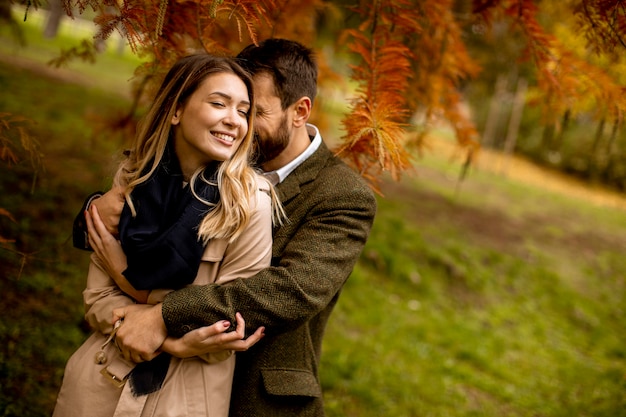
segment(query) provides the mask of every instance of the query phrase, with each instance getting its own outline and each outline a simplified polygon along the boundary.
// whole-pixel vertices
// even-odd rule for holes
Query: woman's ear
[[[177,125],[180,123],[180,119],[182,114],[182,108],[178,108],[175,113],[172,117],[171,124],[173,125]]]
[[[299,127],[304,126],[307,122],[309,118],[311,111],[311,100],[309,97],[303,96],[294,104],[294,108],[295,114],[293,122],[295,127]]]

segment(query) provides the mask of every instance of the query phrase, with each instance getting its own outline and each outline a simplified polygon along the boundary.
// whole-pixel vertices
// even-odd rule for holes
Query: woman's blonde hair
[[[181,108],[207,77],[220,73],[231,73],[239,77],[247,87],[251,106],[247,116],[248,130],[240,145],[231,158],[219,164],[217,180],[220,197],[218,204],[206,203],[215,206],[205,217],[199,226],[198,235],[205,243],[211,238],[225,238],[232,241],[238,237],[248,223],[253,208],[250,204],[259,186],[257,175],[251,165],[253,146],[253,124],[255,105],[252,81],[248,74],[231,58],[214,56],[206,54],[198,54],[185,57],[176,62],[166,75],[151,106],[140,124],[129,156],[119,166],[113,182],[125,188],[125,197],[133,215],[137,215],[130,195],[134,188],[148,180],[154,173],[162,159],[169,141],[173,139],[172,119],[177,109]],[[205,167],[201,167],[192,176],[189,186],[194,190],[194,184],[198,181],[210,182],[202,175]],[[274,211],[281,210],[275,194],[271,189]],[[194,192],[195,198],[201,198]]]

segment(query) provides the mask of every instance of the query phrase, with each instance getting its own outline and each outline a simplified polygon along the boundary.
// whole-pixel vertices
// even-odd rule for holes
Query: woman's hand
[[[210,326],[202,327],[187,333],[181,338],[177,338],[168,337],[162,345],[161,350],[179,358],[185,358],[210,353],[215,353],[225,351],[245,351],[258,342],[264,335],[264,327],[260,327],[254,334],[245,339],[245,322],[240,313],[236,314],[237,325],[236,330],[232,332],[226,333],[226,330],[232,325],[227,321],[220,321]]]
[[[118,226],[125,201],[124,194],[124,187],[119,186],[115,186],[98,198],[92,201],[91,205],[98,207],[98,213],[107,230],[114,236],[118,238]]]
[[[96,206],[92,204],[89,210],[85,212],[85,217],[87,225],[89,242],[95,253],[101,261],[102,266],[110,277],[114,280],[120,289],[140,303],[146,303],[149,293],[147,290],[140,291],[135,289],[126,279],[122,273],[127,267],[127,260],[120,243],[107,229],[100,217]]]

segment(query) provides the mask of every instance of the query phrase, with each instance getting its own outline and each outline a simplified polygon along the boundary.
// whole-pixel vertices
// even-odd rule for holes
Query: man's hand
[[[123,192],[123,187],[117,186],[108,191],[100,197],[94,200],[90,205],[97,207],[101,219],[109,233],[115,236],[118,236],[118,226],[122,210],[125,202]]]
[[[115,342],[125,359],[138,363],[151,360],[157,356],[160,352],[159,350],[167,336],[167,330],[162,317],[161,304],[153,305],[145,305],[135,304],[113,310],[113,323],[119,319],[123,319],[122,324],[117,331]]]
[[[208,353],[215,353],[225,351],[245,351],[258,342],[264,335],[264,327],[261,327],[252,335],[245,340],[245,321],[239,312],[236,314],[237,324],[236,331],[225,333],[232,325],[227,321],[219,321],[210,326],[202,327],[186,334],[181,338],[177,338],[168,337],[163,344],[162,351],[169,353],[176,357],[183,358],[195,356]]]

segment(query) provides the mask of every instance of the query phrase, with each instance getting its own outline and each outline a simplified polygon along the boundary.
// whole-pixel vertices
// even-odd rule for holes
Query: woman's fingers
[[[88,231],[88,237],[90,245],[102,263],[102,268],[115,280],[122,290],[130,294],[138,300],[142,299],[138,294],[130,293],[131,289],[124,287],[124,283],[121,283],[119,279],[122,273],[127,267],[127,260],[120,243],[108,230],[100,218],[98,210],[96,206],[92,205],[89,211],[84,212]]]
[[[185,335],[184,337],[191,341],[198,343],[204,343],[208,345],[217,345],[243,339],[245,336],[245,322],[240,313],[236,313],[236,317],[237,325],[234,331],[226,333],[226,332],[231,326],[228,321],[221,321],[217,322],[212,325],[199,328]]]
[[[260,327],[251,335],[247,338],[245,338],[245,321],[240,313],[236,313],[237,326],[235,331],[227,334],[231,337],[229,341],[225,341],[222,347],[227,350],[240,351],[245,351],[257,343],[264,335],[265,327]]]
[[[236,321],[237,325],[234,333],[236,333],[239,338],[239,339],[243,339],[245,336],[245,320],[244,320],[242,315],[238,312],[236,314]]]
[[[101,240],[94,225],[93,219],[91,214],[88,210],[84,213],[87,226],[88,234],[88,240],[91,247],[97,253],[101,251]]]
[[[88,234],[88,238],[91,246],[98,252],[102,252],[103,242],[104,239],[114,238],[108,231],[102,221],[98,213],[96,206],[92,206],[89,210],[85,211],[85,217],[87,226]]]
[[[100,216],[98,211],[97,206],[93,205],[91,208],[92,213],[91,214],[93,224],[95,227],[95,229],[100,237],[109,237],[109,236],[113,237],[107,229]]]
[[[219,321],[212,325],[199,328],[191,332],[187,333],[184,337],[190,340],[194,340],[200,343],[214,343],[219,341],[217,336],[222,335],[227,336],[231,333],[225,333],[228,328],[230,327],[230,323],[226,321]]]

